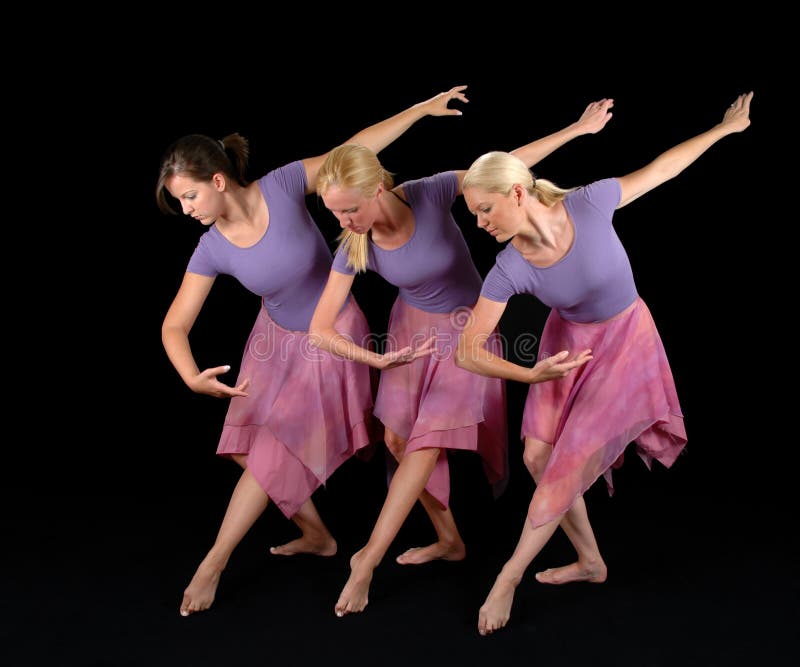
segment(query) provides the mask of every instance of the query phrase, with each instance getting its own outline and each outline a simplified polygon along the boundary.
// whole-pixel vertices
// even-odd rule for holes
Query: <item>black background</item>
[[[3,474],[9,564],[3,597],[0,645],[14,664],[122,665],[355,662],[483,664],[520,655],[537,664],[645,665],[787,663],[797,648],[796,504],[787,489],[794,472],[794,437],[779,434],[792,411],[778,380],[791,382],[792,344],[786,337],[791,306],[780,256],[793,217],[777,203],[794,194],[793,141],[784,95],[793,77],[782,54],[785,41],[742,18],[739,26],[679,24],[664,39],[633,33],[623,42],[544,43],[495,32],[491,43],[474,29],[451,42],[432,32],[368,44],[362,31],[329,30],[314,45],[293,26],[271,25],[260,40],[241,40],[228,22],[199,34],[178,23],[137,35],[92,34],[90,52],[64,51],[43,89],[31,75],[28,102],[57,91],[61,112],[36,127],[37,158],[48,167],[24,203],[48,219],[48,298],[26,299],[12,282],[7,306],[26,324],[15,331],[30,345],[18,406],[28,438],[10,438]],[[519,426],[526,387],[509,385],[511,487],[493,502],[474,459],[454,456],[452,504],[470,555],[463,563],[400,568],[393,556],[433,536],[417,507],[376,574],[365,614],[336,620],[332,607],[348,573],[347,558],[365,542],[385,494],[382,454],[344,465],[314,499],[341,547],[334,559],[269,557],[267,547],[295,536],[293,525],[271,506],[233,555],[212,610],[185,620],[177,615],[181,592],[213,539],[239,472],[214,454],[227,402],[189,393],[169,363],[160,342],[160,325],[202,229],[190,219],[159,214],[153,196],[161,152],[179,135],[243,133],[251,142],[251,178],[290,161],[322,153],[370,124],[459,83],[469,85],[463,117],[424,118],[380,155],[398,181],[464,167],[485,150],[514,148],[573,122],[592,99],[615,98],[614,117],[601,133],[576,139],[533,169],[565,187],[631,172],[669,147],[714,125],[738,93],[755,90],[749,130],[721,140],[681,175],[615,214],[616,228],[629,252],[639,291],[651,308],[671,362],[690,440],[673,469],[646,469],[632,452],[617,476],[613,499],[598,482],[586,497],[610,577],[603,586],[545,587],[526,577],[506,629],[489,639],[476,634],[477,609],[516,542],[533,486],[520,462]],[[199,366],[232,365],[232,379],[260,301],[232,279],[219,278],[191,334]],[[383,331],[395,291],[372,273],[356,280],[355,294],[375,331]],[[516,297],[500,325],[507,338],[541,329],[547,311],[532,298]],[[453,209],[483,276],[500,248],[478,231],[460,199]],[[570,559],[569,545],[559,533],[532,566],[538,570]],[[332,216],[311,196],[308,205],[329,240],[338,232]],[[535,20],[533,14],[508,17],[509,28]],[[274,33],[285,29],[292,46],[277,48]],[[441,47],[423,55],[420,43]]]

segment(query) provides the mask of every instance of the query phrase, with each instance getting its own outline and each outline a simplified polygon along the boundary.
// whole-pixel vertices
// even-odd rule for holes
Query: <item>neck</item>
[[[563,233],[567,223],[566,211],[561,202],[549,207],[545,206],[539,202],[529,201],[524,212],[525,218],[519,230],[512,240],[512,244],[522,253],[547,249],[557,249],[559,238]]]

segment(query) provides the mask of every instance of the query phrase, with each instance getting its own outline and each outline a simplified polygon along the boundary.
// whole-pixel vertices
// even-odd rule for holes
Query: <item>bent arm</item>
[[[725,112],[722,121],[710,129],[667,150],[644,167],[618,179],[621,187],[621,197],[617,208],[621,208],[644,194],[676,176],[696,160],[715,143],[729,134],[741,132],[750,125],[749,112],[753,91],[739,96]]]
[[[516,364],[491,353],[486,347],[486,342],[497,326],[507,305],[480,296],[473,310],[471,321],[464,329],[459,337],[458,352],[455,363],[460,367],[481,375],[532,384],[562,378],[591,359],[591,350],[584,350],[572,359],[568,359],[569,351],[563,351],[536,363],[534,367],[530,368]]]
[[[335,329],[335,321],[349,294],[355,277],[331,270],[327,282],[313,314],[309,330],[309,339],[312,344],[339,356],[380,368],[381,355],[358,345]]]
[[[573,139],[586,134],[594,134],[603,129],[613,115],[609,110],[613,107],[613,99],[603,99],[588,105],[579,119],[562,129],[556,132],[517,148],[509,152],[524,162],[529,169],[562,146]],[[462,185],[466,170],[460,170],[455,172],[458,178],[458,194],[462,194]]]
[[[448,104],[452,99],[457,99],[463,102],[469,102],[463,92],[467,86],[456,86],[447,91],[440,93],[425,101],[418,103],[391,117],[368,127],[354,135],[344,143],[360,144],[378,153],[398,138],[417,121],[426,116],[461,115],[461,110],[448,108]],[[327,156],[327,153],[303,160],[307,177],[307,195],[314,191],[318,172]]]
[[[486,343],[496,328],[508,304],[493,301],[481,296],[474,307],[469,324],[465,327],[459,337],[456,363],[459,367],[484,376],[495,377],[522,382],[530,382],[530,369],[508,361],[494,354],[487,349]]]
[[[213,285],[215,278],[187,272],[175,297],[167,312],[162,324],[162,343],[170,361],[184,382],[192,389],[192,381],[200,372],[192,353],[188,335]]]

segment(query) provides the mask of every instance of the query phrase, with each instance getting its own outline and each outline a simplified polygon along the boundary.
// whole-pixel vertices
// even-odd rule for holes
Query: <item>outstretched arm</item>
[[[417,121],[426,116],[462,115],[462,111],[448,107],[449,102],[454,99],[464,102],[469,102],[463,92],[468,86],[456,86],[445,92],[440,93],[425,101],[418,103],[391,117],[368,127],[354,135],[344,143],[353,143],[363,145],[377,153],[397,139]],[[317,174],[327,155],[326,153],[321,155],[303,160],[306,169],[308,194],[314,191]]]
[[[573,139],[586,134],[594,134],[603,129],[613,115],[610,111],[614,104],[613,99],[603,99],[590,103],[577,121],[556,132],[510,151],[514,155],[520,159],[530,168],[562,146]],[[461,187],[466,171],[460,170],[455,172],[458,178],[458,193],[461,194]]]
[[[408,363],[421,356],[429,354],[433,351],[433,338],[414,349],[407,347],[395,352],[380,354],[370,350],[338,332],[335,328],[335,321],[348,296],[354,280],[354,276],[341,273],[335,270],[331,270],[328,281],[315,309],[310,325],[309,339],[312,344],[342,357],[381,369],[388,368]]]
[[[722,121],[710,129],[667,150],[644,167],[618,179],[621,187],[621,197],[617,208],[621,208],[647,192],[678,175],[715,143],[727,135],[745,130],[750,125],[749,112],[753,91],[738,96],[725,112]]]
[[[605,98],[589,104],[577,121],[556,132],[511,151],[511,153],[519,158],[530,168],[562,146],[576,137],[588,134],[594,134],[603,129],[613,115],[610,111],[614,104],[614,100]]]
[[[507,305],[480,296],[472,312],[470,323],[463,330],[459,338],[456,363],[459,367],[484,376],[495,377],[532,384],[562,378],[592,358],[590,350],[585,350],[569,361],[569,351],[564,351],[536,363],[534,367],[530,368],[519,365],[492,354],[485,345],[490,335],[494,332]]]

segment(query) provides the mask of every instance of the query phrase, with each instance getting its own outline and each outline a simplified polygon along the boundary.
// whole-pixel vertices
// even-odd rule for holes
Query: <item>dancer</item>
[[[527,568],[561,523],[578,554],[577,563],[537,573],[538,582],[558,584],[574,581],[603,582],[608,574],[595,539],[582,495],[600,475],[604,475],[611,491],[611,470],[632,441],[648,466],[653,458],[669,468],[687,443],[684,424],[673,378],[661,340],[647,307],[637,292],[628,257],[612,226],[613,212],[679,174],[718,140],[748,128],[752,92],[738,96],[717,125],[661,154],[648,165],[625,176],[598,181],[566,191],[543,179],[535,179],[524,162],[506,152],[489,152],[476,160],[463,179],[464,198],[477,223],[499,242],[511,241],[499,254],[485,281],[471,320],[459,340],[459,366],[484,376],[529,382],[530,370],[503,359],[484,343],[496,327],[511,295],[532,294],[551,307],[539,347],[539,359],[567,360],[567,350],[580,350],[578,357],[592,360],[562,382],[531,385],[523,413],[524,462],[537,484],[517,548],[502,569],[479,612],[478,631],[484,636],[508,624],[514,593]]]

